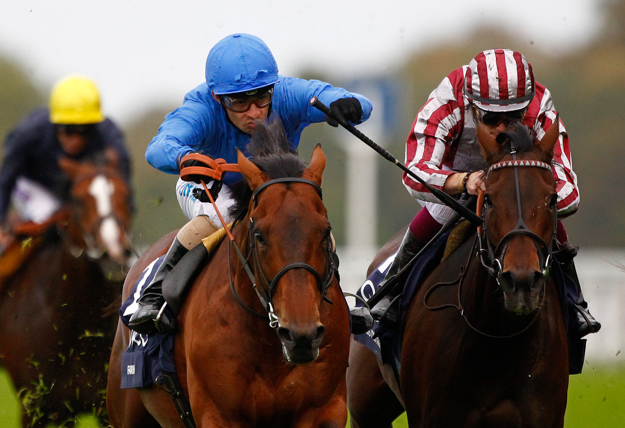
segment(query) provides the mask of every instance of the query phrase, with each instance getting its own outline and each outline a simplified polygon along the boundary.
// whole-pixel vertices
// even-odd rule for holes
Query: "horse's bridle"
[[[543,162],[531,160],[517,160],[515,149],[511,152],[513,160],[495,163],[487,169],[486,178],[493,171],[503,168],[514,167],[515,185],[518,217],[518,221],[514,228],[503,237],[494,249],[486,233],[487,226],[485,204],[485,192],[480,192],[477,203],[477,214],[483,218],[483,226],[478,227],[479,245],[479,254],[480,260],[485,269],[500,283],[503,266],[502,262],[511,239],[518,235],[528,236],[533,241],[538,253],[541,272],[547,279],[553,258],[553,250],[556,240],[557,209],[554,209],[554,221],[552,238],[550,243],[546,243],[542,238],[528,228],[523,219],[521,204],[520,188],[518,172],[518,167],[536,167],[552,171],[551,165]]]
[[[279,280],[289,271],[295,269],[304,269],[312,273],[316,280],[323,300],[327,300],[326,293],[336,273],[338,266],[338,259],[331,239],[328,238],[328,253],[325,278],[321,276],[317,270],[307,263],[301,262],[290,263],[284,267],[269,281],[262,269],[258,252],[256,231],[251,214],[248,230],[248,239],[250,243],[248,257],[244,258],[237,248],[237,252],[250,279],[254,289],[270,320],[269,326],[275,329],[279,327],[278,318],[275,314],[272,303],[273,294]],[[293,177],[286,177],[267,181],[254,190],[252,197],[253,205],[256,209],[259,194],[269,186],[278,183],[304,183],[313,186],[321,198],[323,192],[318,184],[310,180]],[[246,305],[237,294],[231,280],[231,288],[235,297],[242,306],[249,311],[264,318],[264,316]],[[260,287],[257,285],[256,278],[248,262],[251,253],[253,260],[254,269],[257,273],[259,279],[262,283]]]

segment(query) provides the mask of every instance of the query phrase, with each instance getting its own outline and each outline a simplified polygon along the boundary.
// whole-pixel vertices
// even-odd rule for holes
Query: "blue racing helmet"
[[[215,95],[221,95],[245,92],[275,84],[278,80],[278,69],[277,64],[270,50],[262,40],[252,35],[241,33],[236,33],[228,36],[220,41],[210,50],[206,63],[205,75],[207,84]]]

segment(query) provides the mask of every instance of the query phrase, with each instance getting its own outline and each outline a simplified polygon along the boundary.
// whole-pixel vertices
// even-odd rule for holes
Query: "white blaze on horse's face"
[[[114,186],[112,182],[102,175],[95,177],[89,187],[89,193],[95,198],[97,210],[100,219],[103,219],[100,226],[99,233],[102,240],[111,258],[115,260],[123,260],[124,249],[121,243],[121,232],[119,226],[112,215],[112,196],[114,192]]]

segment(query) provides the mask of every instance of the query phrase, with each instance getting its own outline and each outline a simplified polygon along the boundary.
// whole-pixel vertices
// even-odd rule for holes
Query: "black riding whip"
[[[472,211],[458,202],[445,192],[432,186],[427,183],[416,174],[399,161],[391,154],[383,148],[378,145],[356,128],[342,118],[338,118],[334,116],[329,108],[320,101],[317,97],[313,97],[310,101],[310,105],[315,107],[327,115],[336,119],[339,124],[359,139],[369,146],[386,159],[396,165],[412,178],[424,186],[444,204],[453,209],[463,217],[471,222],[474,226],[481,226],[482,220]]]

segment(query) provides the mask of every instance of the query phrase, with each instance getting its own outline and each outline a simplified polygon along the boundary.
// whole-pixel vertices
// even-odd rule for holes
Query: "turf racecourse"
[[[621,428],[625,426],[625,365],[610,367],[605,366],[593,367],[586,365],[583,374],[571,377],[568,397],[568,403],[565,421],[565,428]],[[0,370],[0,428],[20,428],[19,403],[6,372]],[[84,415],[79,418],[78,428],[98,428],[97,420],[89,415]],[[408,426],[404,414],[393,423],[394,428],[404,428]]]

